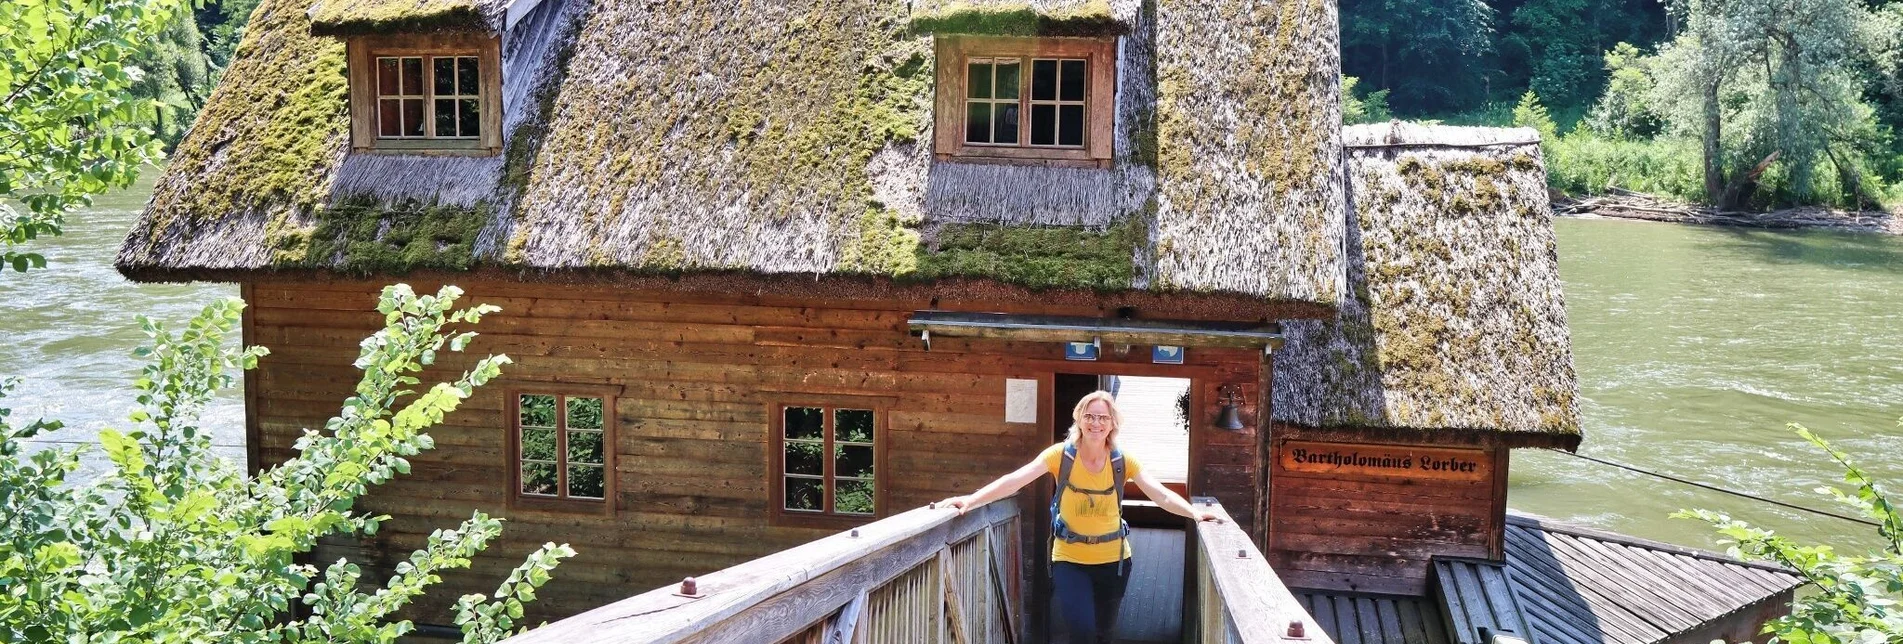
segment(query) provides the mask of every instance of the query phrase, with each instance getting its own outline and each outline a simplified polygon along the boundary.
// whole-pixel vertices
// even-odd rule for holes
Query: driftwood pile
[[[1552,203],[1554,213],[1561,216],[1602,217],[1775,229],[1810,229],[1815,228],[1895,234],[1903,234],[1903,219],[1884,211],[1847,211],[1818,207],[1800,207],[1766,212],[1726,211],[1709,206],[1686,203],[1611,187],[1607,194],[1577,199],[1561,197]]]

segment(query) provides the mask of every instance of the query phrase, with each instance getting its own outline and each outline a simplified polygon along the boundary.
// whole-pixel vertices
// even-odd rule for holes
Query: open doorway
[[[1055,373],[1052,387],[1053,441],[1065,440],[1072,422],[1071,413],[1080,399],[1097,389],[1112,393],[1122,417],[1118,441],[1120,449],[1168,487],[1187,497],[1190,450],[1190,413],[1193,382],[1191,378]],[[1130,547],[1134,559],[1115,634],[1115,641],[1144,644],[1181,641],[1183,622],[1183,586],[1188,574],[1184,550],[1190,543],[1183,520],[1156,507],[1133,484],[1127,486],[1123,516],[1131,524]],[[1052,641],[1063,641],[1064,630],[1061,619],[1052,619],[1049,632]],[[1054,598],[1048,608],[1054,617],[1061,608]]]
[[[1189,416],[1191,380],[1187,378],[1078,374],[1056,374],[1053,388],[1055,417],[1053,443],[1064,440],[1071,424],[1070,415],[1077,402],[1092,391],[1103,390],[1112,394],[1123,417],[1119,438],[1119,448],[1138,459],[1150,473],[1180,494],[1187,493],[1190,435]]]

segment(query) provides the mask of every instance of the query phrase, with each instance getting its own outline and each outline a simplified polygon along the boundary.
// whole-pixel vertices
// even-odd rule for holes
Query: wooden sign
[[[1485,450],[1372,444],[1289,441],[1282,444],[1279,459],[1284,471],[1356,477],[1416,478],[1450,480],[1485,480],[1491,476],[1491,457]]]

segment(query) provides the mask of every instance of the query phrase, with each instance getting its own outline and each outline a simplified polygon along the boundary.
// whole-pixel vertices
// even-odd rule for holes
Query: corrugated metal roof
[[[1794,573],[1774,567],[1743,562],[1722,555],[1510,513],[1506,533],[1508,577],[1537,644],[1650,644],[1699,628],[1796,588],[1802,582]]]
[[[1461,559],[1436,559],[1433,597],[1401,597],[1315,591],[1297,591],[1325,632],[1342,644],[1455,644],[1477,641],[1477,626],[1487,626],[1495,632],[1512,631],[1535,644],[1655,644],[1693,631],[1769,601],[1779,601],[1802,582],[1793,572],[1771,566],[1740,561],[1723,555],[1510,513],[1506,530],[1506,561],[1502,564]]]

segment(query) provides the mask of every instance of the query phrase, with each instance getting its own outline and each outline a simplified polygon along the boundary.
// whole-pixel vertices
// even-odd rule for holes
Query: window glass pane
[[[785,491],[784,508],[790,510],[800,510],[819,511],[823,510],[823,491],[820,479],[795,478],[789,477],[785,479]]]
[[[835,455],[835,475],[839,477],[847,477],[870,478],[874,476],[874,448],[869,446],[844,446],[836,445],[834,449]]]
[[[456,95],[456,58],[440,57],[432,59],[434,93],[438,95]]]
[[[851,514],[872,514],[874,510],[875,487],[872,481],[855,481],[843,480],[838,482],[835,491],[835,512]]]
[[[970,102],[968,106],[968,115],[966,127],[966,142],[971,143],[992,143],[990,130],[991,122],[991,104],[982,102]]]
[[[415,137],[424,136],[424,99],[406,99],[402,101],[403,117],[402,136]]]
[[[477,57],[462,57],[457,59],[458,63],[457,86],[459,95],[477,95],[479,90],[479,79],[480,75]]]
[[[1058,61],[1052,60],[1033,60],[1031,99],[1040,101],[1057,100],[1057,73]]]
[[[555,396],[549,395],[525,394],[520,396],[520,425],[527,427],[541,427],[552,428],[556,426]]]
[[[522,463],[522,492],[526,494],[555,495],[557,482],[555,466],[549,463]]]
[[[1020,95],[1020,77],[1021,63],[1013,61],[1009,63],[1001,63],[996,65],[996,72],[995,93],[997,99],[1017,99]]]
[[[603,498],[605,490],[603,476],[604,470],[601,466],[578,465],[571,465],[568,469],[568,495],[572,497],[593,498]]]
[[[869,443],[873,442],[875,429],[874,412],[870,410],[840,409],[835,412],[835,441]]]
[[[434,101],[435,110],[434,117],[434,132],[436,136],[456,136],[457,129],[455,103],[453,99],[438,99]]]
[[[399,93],[399,75],[398,58],[379,58],[377,63],[378,75],[378,95],[394,95]]]
[[[1054,145],[1056,138],[1056,106],[1047,104],[1038,105],[1034,103],[1031,107],[1031,127],[1030,144],[1035,145]]]
[[[603,444],[604,434],[598,431],[570,431],[567,438],[568,457],[569,463],[590,464],[604,464]]]
[[[1018,142],[1019,118],[1020,105],[1014,103],[996,104],[994,119],[995,143],[1014,144]]]
[[[603,402],[602,398],[582,397],[569,397],[566,404],[567,412],[566,427],[570,429],[591,429],[596,430],[603,429]]]
[[[787,407],[784,413],[785,427],[785,438],[792,440],[824,440],[824,413],[822,409],[809,407]]]
[[[419,57],[407,57],[401,59],[401,68],[402,74],[401,93],[405,95],[423,95],[423,59]]]
[[[968,77],[967,82],[969,98],[982,98],[987,99],[992,97],[993,83],[993,65],[989,63],[971,62],[968,66]]]
[[[458,101],[458,117],[460,125],[460,131],[459,136],[470,137],[480,136],[480,124],[479,101],[474,99],[466,99]]]
[[[392,99],[379,100],[379,136],[388,137],[400,136],[401,117],[400,112],[400,102]]]
[[[1068,146],[1083,146],[1084,114],[1084,105],[1061,105],[1059,109],[1059,121],[1058,144]]]
[[[557,451],[556,430],[548,429],[524,429],[522,432],[521,457],[526,460],[545,460],[552,461],[556,459]]]
[[[790,474],[802,474],[818,476],[823,475],[823,456],[824,444],[819,442],[807,442],[787,441],[784,447],[785,473]]]
[[[1086,61],[1080,60],[1063,60],[1062,65],[1061,101],[1085,101],[1085,93]]]

